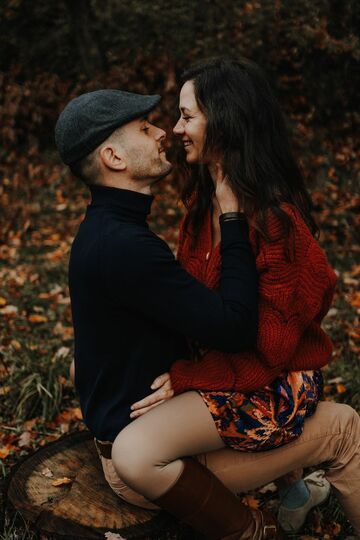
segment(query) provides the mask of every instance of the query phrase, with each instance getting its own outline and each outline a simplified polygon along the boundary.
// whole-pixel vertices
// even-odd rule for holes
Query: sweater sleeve
[[[150,231],[140,230],[138,234],[130,238],[119,238],[116,246],[113,238],[103,238],[101,263],[103,279],[106,292],[110,301],[127,308],[149,319],[155,324],[160,324],[196,340],[205,346],[226,351],[239,351],[252,345],[256,342],[257,326],[257,282],[255,261],[248,238],[248,227],[246,222],[230,221],[221,224],[221,243],[222,265],[219,291],[209,290],[183,269],[173,255],[167,244]]]
[[[292,229],[286,241],[279,240],[271,243],[264,243],[262,247],[262,254],[264,262],[264,270],[260,278],[259,295],[261,299],[259,303],[259,318],[261,329],[258,334],[257,347],[257,354],[260,360],[269,368],[279,370],[286,369],[294,356],[306,330],[314,324],[319,325],[329,308],[334,291],[336,277],[329,265],[326,256],[298,214],[294,211],[290,215],[292,222]]]

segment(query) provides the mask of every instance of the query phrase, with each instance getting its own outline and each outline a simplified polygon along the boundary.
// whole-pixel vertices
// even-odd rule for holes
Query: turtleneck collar
[[[129,190],[106,186],[94,185],[90,187],[92,197],[90,207],[103,206],[110,208],[125,217],[135,221],[146,221],[147,216],[151,211],[151,206],[154,198],[153,196]]]

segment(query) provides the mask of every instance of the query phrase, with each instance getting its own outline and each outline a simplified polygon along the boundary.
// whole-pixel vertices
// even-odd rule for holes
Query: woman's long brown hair
[[[183,82],[190,80],[194,82],[195,94],[198,105],[207,118],[207,129],[203,155],[210,155],[214,151],[222,156],[224,174],[228,177],[233,190],[243,202],[245,215],[251,220],[259,235],[271,242],[266,225],[269,209],[276,214],[282,225],[285,238],[291,229],[291,220],[281,206],[286,202],[297,208],[314,236],[319,232],[311,213],[312,201],[306,189],[303,176],[292,152],[284,119],[278,103],[267,80],[256,64],[243,58],[235,60],[218,58],[198,63],[185,71],[182,78]],[[182,200],[189,212],[188,218],[195,241],[212,201],[214,186],[206,167],[201,165],[184,166],[185,179],[182,194]]]

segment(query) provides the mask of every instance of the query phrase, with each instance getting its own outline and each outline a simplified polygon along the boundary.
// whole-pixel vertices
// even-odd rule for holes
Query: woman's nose
[[[176,135],[180,135],[184,133],[184,128],[180,118],[176,124],[175,125],[173,129],[173,133]]]

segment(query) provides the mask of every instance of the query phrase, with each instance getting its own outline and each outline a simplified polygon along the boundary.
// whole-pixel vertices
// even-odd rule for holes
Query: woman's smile
[[[197,103],[195,93],[194,83],[190,80],[185,83],[181,89],[179,106],[181,115],[173,130],[174,134],[181,137],[184,148],[186,152],[186,161],[189,163],[200,163],[203,159],[203,150],[205,139],[207,120],[206,116],[200,109]]]

